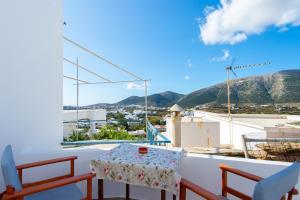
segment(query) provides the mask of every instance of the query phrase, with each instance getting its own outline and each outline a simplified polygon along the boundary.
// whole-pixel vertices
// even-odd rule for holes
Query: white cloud
[[[134,90],[144,89],[144,87],[142,85],[134,83],[135,82],[131,82],[126,84],[126,89],[131,90],[135,89]]]
[[[192,67],[192,64],[191,59],[187,59],[187,61],[186,65],[190,68]]]
[[[204,10],[205,19],[200,20],[199,24],[200,32],[200,37],[206,45],[223,44],[234,44],[246,40],[249,35],[258,34],[262,33],[269,27],[276,27],[280,30],[286,30],[290,26],[300,26],[300,0],[220,0],[221,5],[213,9],[209,7]]]
[[[185,76],[184,77],[185,80],[189,80],[191,78],[187,75]]]
[[[126,84],[125,87],[127,90],[141,90],[145,89],[145,83],[141,84],[139,84],[132,82],[130,82]],[[147,82],[147,88],[151,87],[151,83],[149,82]]]
[[[221,57],[214,57],[209,60],[212,62],[218,62],[225,61],[231,58],[229,50],[224,49],[222,50],[223,54]]]

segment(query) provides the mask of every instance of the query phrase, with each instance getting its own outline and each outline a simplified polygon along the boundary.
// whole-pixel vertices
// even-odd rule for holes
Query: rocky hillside
[[[169,91],[166,91],[166,92],[150,95],[149,95],[147,99],[148,101],[148,105],[150,106],[163,107],[167,107],[172,105],[176,103],[180,98],[184,96],[184,95],[177,93]],[[115,104],[126,106],[127,105],[144,105],[145,103],[145,97],[131,96]]]
[[[285,70],[273,74],[261,76],[255,76],[244,78],[238,79],[231,82],[231,102],[235,104],[242,105],[259,105],[270,104],[293,103],[300,103],[300,70]],[[201,89],[186,95],[179,99],[177,103],[183,107],[192,107],[203,104],[222,104],[227,103],[227,92],[226,83],[221,83],[213,86]]]

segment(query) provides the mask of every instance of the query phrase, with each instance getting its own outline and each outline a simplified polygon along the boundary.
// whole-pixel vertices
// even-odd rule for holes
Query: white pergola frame
[[[79,59],[77,56],[76,62],[71,61],[71,60],[64,57],[63,56],[63,61],[68,63],[76,67],[77,71],[76,74],[76,78],[64,75],[63,77],[69,79],[74,80],[76,81],[77,93],[76,91],[77,97],[76,109],[77,111],[77,129],[78,127],[79,121],[79,117],[78,113],[79,109],[79,86],[81,85],[85,85],[106,84],[127,83],[140,82],[144,82],[145,94],[145,121],[146,131],[147,133],[148,113],[148,105],[147,98],[148,92],[147,83],[151,80],[147,80],[140,77],[118,65],[103,57],[91,50],[79,44],[64,36],[63,39],[69,43],[82,50],[86,52],[100,60],[108,64],[112,67],[117,69],[130,76],[134,78],[133,80],[123,80],[113,81],[91,70],[86,67],[79,64]],[[90,82],[83,80],[79,79],[79,68],[97,77],[103,81],[100,82]]]

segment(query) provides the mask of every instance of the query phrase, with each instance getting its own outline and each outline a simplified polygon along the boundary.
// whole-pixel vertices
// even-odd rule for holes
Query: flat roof
[[[289,125],[289,123],[293,122],[300,121],[295,118],[289,117],[290,115],[267,114],[231,114],[232,121],[237,122],[245,123],[251,125],[259,126],[264,128],[267,127],[279,127],[277,126],[283,127],[287,127],[294,128]],[[228,119],[228,114],[221,114],[208,112],[196,111],[197,112],[202,113],[205,115],[209,115],[215,117],[219,117],[223,119]]]
[[[233,117],[232,120],[235,121],[242,122],[244,123],[251,124],[263,127],[276,127],[280,125],[281,126],[285,126],[289,124],[287,123],[295,122],[295,120],[285,119],[279,119],[261,118],[245,118]]]

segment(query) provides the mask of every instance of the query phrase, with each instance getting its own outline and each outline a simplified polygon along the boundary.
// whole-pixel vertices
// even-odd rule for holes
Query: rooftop
[[[231,117],[232,121],[239,122],[263,128],[268,127],[291,127],[290,124],[291,123],[295,122],[300,121],[300,116],[294,115],[296,116],[290,115],[284,115],[264,114],[231,114]],[[226,120],[228,120],[228,116],[227,114],[223,114],[211,113],[199,111],[194,111],[199,114],[195,115],[201,117],[201,115],[203,116],[208,115]]]

